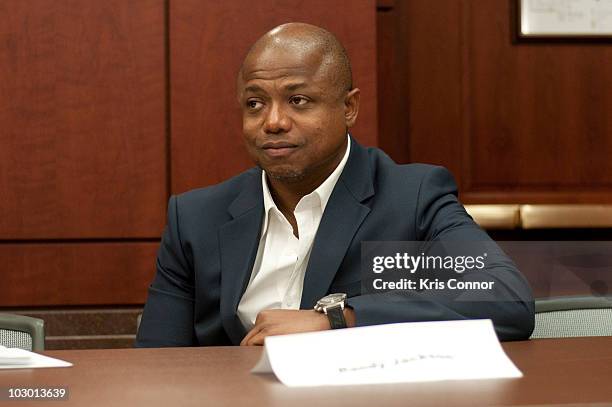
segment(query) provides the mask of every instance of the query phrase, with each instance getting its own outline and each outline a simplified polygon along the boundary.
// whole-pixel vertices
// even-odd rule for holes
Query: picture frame
[[[568,39],[587,39],[591,38],[602,39],[612,38],[612,0],[518,0],[518,37],[525,39],[551,38]]]

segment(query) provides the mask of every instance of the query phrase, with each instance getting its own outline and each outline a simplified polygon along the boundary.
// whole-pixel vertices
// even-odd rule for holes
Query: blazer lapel
[[[220,310],[223,326],[233,343],[238,344],[246,334],[245,330],[236,313],[239,301],[248,283],[257,252],[263,214],[263,201],[261,185],[261,171],[255,171],[256,174],[227,210],[234,218],[219,229],[219,236],[221,259],[221,287]]]
[[[369,158],[365,149],[359,145],[351,137],[351,151],[346,165],[331,195],[319,226],[305,275],[300,308],[305,309],[312,308],[317,300],[325,296],[357,230],[370,211],[369,207],[362,202],[374,195],[373,178],[369,165]]]

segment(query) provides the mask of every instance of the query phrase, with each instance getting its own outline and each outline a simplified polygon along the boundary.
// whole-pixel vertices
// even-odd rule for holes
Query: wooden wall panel
[[[536,42],[515,40],[515,0],[437,0],[394,1],[382,20],[392,27],[396,42],[391,48],[379,40],[380,60],[393,61],[389,76],[379,72],[379,88],[386,91],[379,96],[380,126],[401,139],[388,140],[381,134],[381,145],[400,161],[427,162],[448,166],[459,181],[462,200],[467,203],[612,203],[612,114],[612,42],[542,40]]]
[[[147,290],[155,271],[155,259],[158,246],[158,242],[142,243],[114,243],[0,244],[0,259],[2,259],[0,289],[0,307],[88,305],[118,305],[143,304],[146,298]]]
[[[454,0],[442,0],[434,2],[424,0],[394,1],[390,8],[379,11],[378,44],[380,66],[378,87],[385,90],[379,92],[379,119],[381,147],[399,163],[422,162],[447,166],[459,180],[461,176],[462,134],[462,92],[461,23],[462,15],[461,2]]]
[[[274,26],[291,21],[301,21],[319,25],[335,33],[347,49],[353,65],[354,84],[362,90],[362,101],[358,123],[353,132],[360,141],[367,145],[377,145],[376,62],[376,6],[374,0],[333,0],[289,1],[271,0],[259,1],[237,0],[226,2],[211,0],[170,0],[171,110],[172,193],[222,181],[253,165],[243,148],[240,113],[236,100],[235,80],[239,67],[250,45],[259,37]]]
[[[152,237],[159,236],[163,225],[167,195],[166,186],[164,8],[164,0],[81,0],[2,0],[0,4],[0,172],[0,239],[22,239]]]
[[[398,11],[393,2],[379,0],[377,10],[377,70],[378,114],[378,135],[379,141],[378,146],[386,152],[398,163],[406,163],[410,161],[410,138],[408,137],[410,125],[410,118],[406,113],[408,106],[407,98],[402,97],[402,92],[409,88],[408,83],[409,77],[404,61],[405,54],[409,51],[403,46],[409,24],[403,24],[397,17]]]
[[[603,201],[612,202],[612,84],[612,43],[595,43],[513,42],[511,10],[505,2],[478,1],[464,3],[470,18],[465,28],[469,59],[467,75],[471,106],[468,119],[471,124],[471,135],[466,141],[472,154],[466,190],[472,192],[497,192],[508,201],[531,194],[537,201],[540,194],[561,195],[563,202],[574,202],[594,193],[603,193],[608,196]]]

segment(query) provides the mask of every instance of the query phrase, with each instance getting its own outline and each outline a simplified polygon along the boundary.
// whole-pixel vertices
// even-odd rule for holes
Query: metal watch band
[[[346,321],[343,313],[343,309],[342,304],[339,304],[334,306],[326,307],[325,312],[328,318],[332,330],[333,329],[341,329],[347,327]]]

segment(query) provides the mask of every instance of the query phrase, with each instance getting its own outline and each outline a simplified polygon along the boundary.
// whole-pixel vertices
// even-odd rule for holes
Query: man
[[[158,254],[156,275],[149,291],[136,346],[261,345],[265,336],[395,322],[481,318],[491,318],[501,339],[527,339],[533,328],[533,302],[528,284],[509,261],[503,261],[487,275],[496,281],[495,302],[460,302],[414,292],[391,292],[384,294],[361,293],[360,257],[362,241],[490,240],[468,215],[456,198],[456,187],[451,175],[444,168],[417,164],[398,166],[380,150],[363,148],[347,134],[359,115],[360,91],[352,86],[350,62],[343,48],[332,34],[313,25],[290,23],[271,30],[255,43],[244,60],[237,79],[238,98],[243,114],[243,131],[246,148],[258,166],[216,186],[191,191],[169,199],[168,224]],[[328,297],[332,292],[345,295]]]

